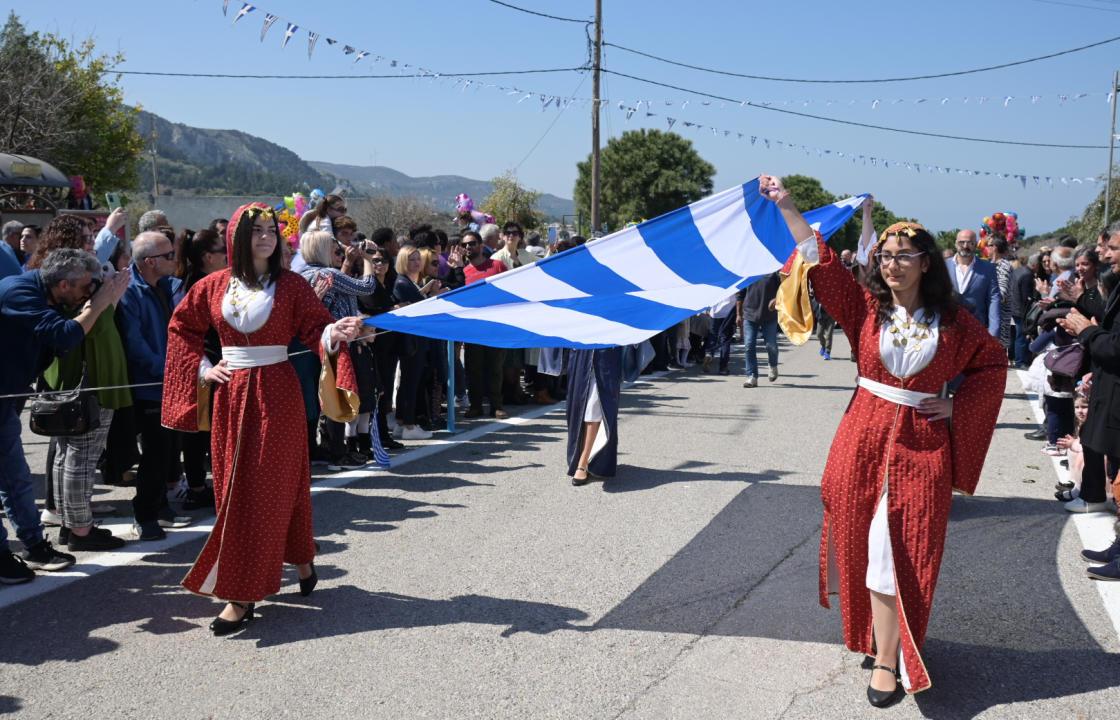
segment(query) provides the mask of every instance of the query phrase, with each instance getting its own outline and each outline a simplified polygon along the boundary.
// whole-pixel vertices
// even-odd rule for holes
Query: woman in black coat
[[[1101,279],[1108,293],[1103,312],[1095,326],[1081,310],[1074,309],[1058,323],[1068,332],[1076,337],[1088,356],[1092,377],[1087,418],[1080,431],[1080,439],[1084,455],[1084,468],[1079,499],[1066,505],[1072,511],[1093,512],[1106,510],[1105,480],[1108,474],[1115,475],[1120,459],[1120,282],[1120,226],[1110,236],[1108,260],[1113,270]]]
[[[614,347],[602,349],[572,351],[569,358],[567,406],[569,475],[573,485],[585,485],[592,475],[605,478],[614,477],[617,466],[617,420],[622,378],[622,348]]]

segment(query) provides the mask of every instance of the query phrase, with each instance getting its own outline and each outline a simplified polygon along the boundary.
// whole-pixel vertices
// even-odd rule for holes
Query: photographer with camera
[[[42,360],[45,354],[65,353],[79,346],[103,313],[117,303],[128,284],[128,275],[121,274],[104,285],[100,285],[101,269],[96,257],[82,250],[65,248],[49,254],[39,269],[0,280],[0,331],[5,337],[24,338],[0,357],[0,395],[23,394],[43,369]],[[57,571],[74,564],[73,556],[56,551],[43,533],[30,472],[22,446],[20,414],[25,401],[21,398],[1,398],[0,403],[0,501],[26,550],[20,558],[7,550],[7,532],[0,523],[0,584],[20,584],[34,579],[33,570]],[[76,317],[69,319],[62,313],[81,307]]]

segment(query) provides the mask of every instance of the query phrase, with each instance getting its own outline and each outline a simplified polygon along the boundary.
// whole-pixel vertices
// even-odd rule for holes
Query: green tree
[[[835,202],[849,195],[836,196],[825,189],[820,181],[814,177],[802,175],[790,175],[782,178],[783,183],[790,192],[798,208],[804,212]],[[856,249],[862,230],[862,213],[857,211],[852,217],[830,240],[830,244],[837,249]],[[881,232],[894,223],[908,219],[896,215],[877,200],[873,204],[872,219],[875,232]]]
[[[651,219],[705,197],[712,193],[715,168],[695,151],[690,141],[674,133],[643,129],[623,133],[620,137],[611,139],[601,153],[600,184],[600,219],[613,231],[631,222]],[[591,160],[578,163],[578,175],[574,191],[576,207],[586,217],[590,217],[591,193]]]
[[[835,202],[838,198],[826,190],[818,179],[810,176],[796,174],[782,177],[782,183],[790,193],[799,210],[803,212],[824,206]]]
[[[1120,172],[1118,167],[1114,172],[1109,211],[1110,218],[1104,218],[1104,209],[1105,187],[1103,183],[1099,194],[1085,209],[1079,218],[1072,218],[1065,227],[1055,231],[1052,235],[1059,236],[1063,234],[1069,234],[1074,236],[1080,244],[1095,244],[1099,233],[1109,224],[1108,220],[1115,221],[1120,218],[1120,181],[1116,180]]]
[[[123,61],[123,54],[101,55],[89,39],[75,45],[55,35],[28,32],[15,13],[10,13],[0,35],[0,145],[5,151],[40,158],[56,166],[67,175],[82,175],[95,200],[103,191],[134,188],[137,177],[136,161],[144,142],[135,129],[136,109],[126,107],[116,79],[107,80],[111,70]]]
[[[536,208],[541,193],[527,189],[521,186],[512,172],[491,179],[492,190],[479,206],[480,211],[494,216],[498,223],[517,222],[526,230],[536,229],[541,224],[541,215]]]

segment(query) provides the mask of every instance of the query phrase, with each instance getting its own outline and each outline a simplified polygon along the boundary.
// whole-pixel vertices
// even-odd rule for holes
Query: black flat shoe
[[[313,562],[310,564],[311,570],[311,574],[306,578],[299,579],[300,594],[305,597],[310,595],[316,587],[318,579]]]
[[[587,469],[588,468],[577,468],[577,472],[582,471],[586,473],[585,478],[577,478],[573,476],[571,479],[571,484],[574,486],[581,486],[585,485],[589,483],[591,479],[591,475]]]
[[[217,617],[210,623],[210,628],[214,636],[219,637],[231,634],[239,630],[246,624],[253,619],[255,603],[251,603],[247,605],[235,602],[231,602],[231,604],[245,611],[240,619],[233,621]]]
[[[879,708],[886,708],[902,699],[906,692],[899,681],[899,677],[896,669],[885,665],[874,664],[872,667],[872,673],[876,670],[884,670],[890,672],[895,675],[896,683],[896,687],[890,691],[883,691],[875,689],[869,685],[867,691],[868,700],[872,706]]]

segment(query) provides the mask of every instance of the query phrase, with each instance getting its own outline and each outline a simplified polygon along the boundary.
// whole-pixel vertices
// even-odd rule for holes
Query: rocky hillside
[[[267,140],[236,130],[203,129],[169,121],[152,113],[140,111],[137,128],[145,138],[151,138],[154,129],[160,194],[187,195],[286,195],[298,190],[308,191],[314,187],[321,187],[329,192],[337,186],[355,195],[386,195],[417,198],[438,209],[450,209],[457,193],[466,192],[479,203],[490,193],[491,183],[452,175],[416,178],[384,166],[366,167],[303,160],[293,152]],[[546,216],[555,218],[574,212],[573,201],[546,194],[540,198],[539,208]],[[145,155],[140,164],[140,190],[147,193],[152,187],[151,162]]]
[[[150,138],[154,129],[160,193],[187,194],[288,194],[299,188],[320,186],[330,182],[290,150],[258,137],[236,130],[203,129],[170,122],[159,116],[141,110],[137,129],[146,138]],[[141,162],[141,188],[148,191],[152,186],[151,163]]]

